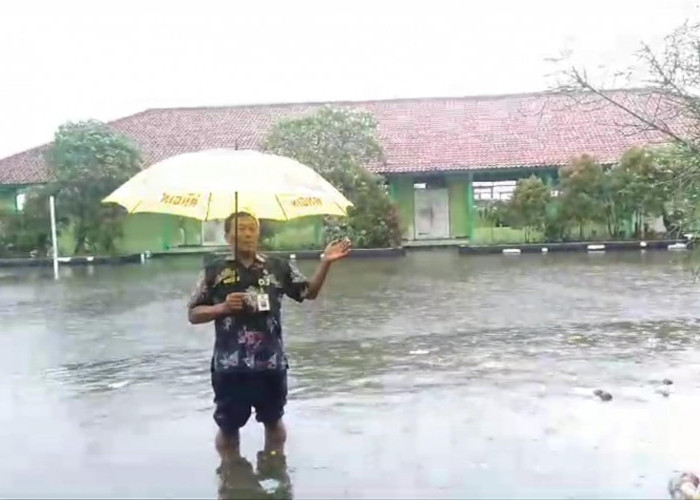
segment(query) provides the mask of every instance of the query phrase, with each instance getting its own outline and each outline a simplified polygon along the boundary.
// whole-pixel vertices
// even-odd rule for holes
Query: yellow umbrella
[[[182,216],[204,221],[226,219],[232,212],[245,211],[263,219],[287,220],[298,217],[314,215],[346,215],[348,207],[353,206],[337,189],[312,169],[290,158],[248,150],[215,149],[178,155],[159,162],[137,174],[104,199],[102,203],[116,203],[126,208],[129,213],[158,213]]]

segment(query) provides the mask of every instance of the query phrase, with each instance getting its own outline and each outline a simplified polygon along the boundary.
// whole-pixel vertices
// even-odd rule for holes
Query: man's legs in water
[[[265,434],[264,449],[265,453],[278,453],[283,454],[287,435],[283,420],[280,419],[273,423],[264,424],[265,430]],[[215,442],[216,448],[222,460],[233,459],[240,457],[240,430],[233,432],[229,431],[224,433],[220,428],[216,435]]]
[[[215,409],[213,417],[218,427],[215,443],[216,448],[223,461],[230,459],[234,460],[240,458],[240,430],[247,422],[251,415],[250,393],[251,389],[250,377],[243,374],[212,373],[212,384],[215,395]]]
[[[287,373],[283,372],[260,373],[239,375],[213,375],[216,408],[213,416],[219,428],[215,441],[217,450],[223,459],[228,456],[240,457],[240,430],[247,422],[251,414],[251,405],[255,408],[256,420],[265,426],[265,451],[283,453],[287,435],[283,419],[287,396]]]
[[[284,453],[284,448],[287,437],[286,428],[283,421],[287,399],[287,372],[285,371],[265,373],[260,378],[261,385],[259,393],[262,397],[256,401],[255,408],[257,421],[264,424],[265,430],[265,438],[264,449],[266,453],[271,452]]]
[[[223,462],[232,461],[240,458],[240,430],[225,432],[219,429],[216,435],[215,444],[217,450]]]
[[[272,423],[265,423],[265,433],[264,452],[269,453],[273,452],[280,453],[284,453],[284,447],[287,437],[286,428],[282,418],[280,418]]]

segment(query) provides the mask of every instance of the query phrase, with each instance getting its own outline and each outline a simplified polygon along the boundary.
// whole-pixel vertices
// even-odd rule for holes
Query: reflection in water
[[[287,467],[286,456],[277,454],[271,456],[260,450],[257,455],[256,472],[248,460],[242,457],[221,463],[217,470],[217,474],[219,478],[218,498],[222,500],[245,499],[280,499],[291,500],[293,496],[292,484]]]

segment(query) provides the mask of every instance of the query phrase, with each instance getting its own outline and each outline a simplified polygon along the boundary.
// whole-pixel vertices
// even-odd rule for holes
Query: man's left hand
[[[324,251],[323,256],[323,260],[329,263],[333,263],[346,257],[350,253],[352,245],[350,240],[347,238],[342,239],[334,241],[329,244]]]

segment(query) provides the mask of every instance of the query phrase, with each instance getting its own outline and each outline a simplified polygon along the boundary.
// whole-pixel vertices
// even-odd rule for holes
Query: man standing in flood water
[[[215,404],[214,419],[219,428],[216,438],[216,447],[223,461],[239,458],[240,430],[247,422],[254,407],[257,421],[265,426],[265,455],[283,454],[286,432],[282,419],[287,398],[287,359],[283,345],[281,321],[281,301],[284,294],[298,302],[317,298],[332,263],[344,258],[350,253],[351,243],[347,240],[331,243],[326,247],[317,270],[310,280],[304,277],[291,262],[263,256],[257,252],[260,231],[258,219],[247,213],[230,214],[225,222],[224,228],[227,241],[235,251],[230,257],[207,265],[188,304],[189,320],[193,325],[215,321],[216,338],[211,364],[211,375]]]

